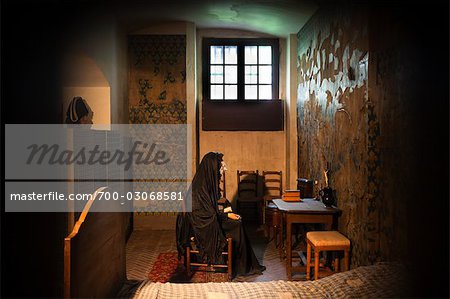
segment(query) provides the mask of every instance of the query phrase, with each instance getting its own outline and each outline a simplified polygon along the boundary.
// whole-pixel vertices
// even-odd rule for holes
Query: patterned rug
[[[206,271],[196,271],[196,269],[203,270],[202,267],[194,267],[190,276],[187,275],[183,261],[184,260],[178,260],[178,256],[177,252],[164,252],[159,254],[148,275],[148,279],[153,282],[159,282],[163,283],[168,282],[178,283],[199,282],[203,283],[206,282],[227,282],[227,274],[225,273]]]

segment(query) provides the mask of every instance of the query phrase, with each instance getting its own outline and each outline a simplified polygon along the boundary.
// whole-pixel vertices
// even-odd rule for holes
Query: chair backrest
[[[238,197],[257,197],[257,192],[258,180],[259,172],[258,170],[254,171],[243,171],[237,170],[238,195]]]
[[[281,198],[282,194],[282,171],[263,171],[262,175],[263,179],[264,189],[264,195],[265,197],[276,198]]]

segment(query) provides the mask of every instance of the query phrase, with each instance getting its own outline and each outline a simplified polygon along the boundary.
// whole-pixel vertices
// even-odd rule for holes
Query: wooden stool
[[[314,279],[317,280],[318,278],[319,266],[319,255],[320,251],[344,251],[344,271],[349,271],[349,260],[350,240],[340,233],[336,231],[313,231],[311,232],[307,232],[306,236],[307,240],[307,258],[306,275],[306,279],[309,280],[310,279],[311,257],[311,249],[315,250],[314,251]],[[335,271],[337,272],[339,268],[339,261],[336,256],[334,263]]]

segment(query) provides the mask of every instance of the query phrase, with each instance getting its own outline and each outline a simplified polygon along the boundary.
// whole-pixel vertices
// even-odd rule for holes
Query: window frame
[[[202,45],[202,81],[203,85],[202,89],[203,99],[212,102],[227,102],[231,103],[236,102],[244,103],[253,102],[261,102],[266,101],[279,100],[279,39],[275,38],[203,38]],[[272,46],[272,99],[245,99],[245,46]],[[210,47],[212,46],[237,46],[237,66],[238,70],[237,79],[237,99],[212,99],[210,94],[211,90],[211,76],[210,68],[211,64],[211,56]],[[258,84],[246,84],[249,85],[266,85],[257,83]],[[225,82],[221,85],[226,86]]]

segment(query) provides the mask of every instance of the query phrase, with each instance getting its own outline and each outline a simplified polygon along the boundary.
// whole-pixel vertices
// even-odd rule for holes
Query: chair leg
[[[262,223],[261,219],[262,215],[261,217],[262,214],[260,208],[260,204],[258,203],[256,203],[256,222],[258,226]]]
[[[273,233],[273,238],[275,241],[275,248],[278,248],[279,244],[277,243],[279,243],[278,238],[279,238],[278,234],[279,236],[278,231],[278,225],[274,225],[273,227],[272,225]]]
[[[271,232],[271,227],[266,223],[268,222],[264,223],[265,236],[266,234],[267,236],[268,242],[270,242],[270,237],[271,235],[270,230]]]
[[[264,222],[263,222],[265,237],[266,235],[269,243],[270,241],[270,234],[271,236],[270,229],[271,231],[270,221],[269,223],[266,219],[267,215],[267,213],[265,213],[265,209],[264,208],[264,213],[265,215],[263,217]]]
[[[228,240],[228,258],[227,263],[228,277],[228,281],[231,281],[232,279],[232,241],[229,237]]]
[[[263,224],[266,224],[266,211],[264,205],[262,211],[263,217],[262,215],[263,220]]]
[[[315,260],[314,261],[314,280],[318,280],[319,268],[319,253],[320,251],[316,249],[314,251]]]
[[[186,271],[188,276],[190,276],[191,272],[191,260],[190,247],[188,246],[186,250]]]
[[[311,246],[308,241],[307,246],[307,257],[306,274],[306,280],[310,280],[310,275],[311,259]]]

